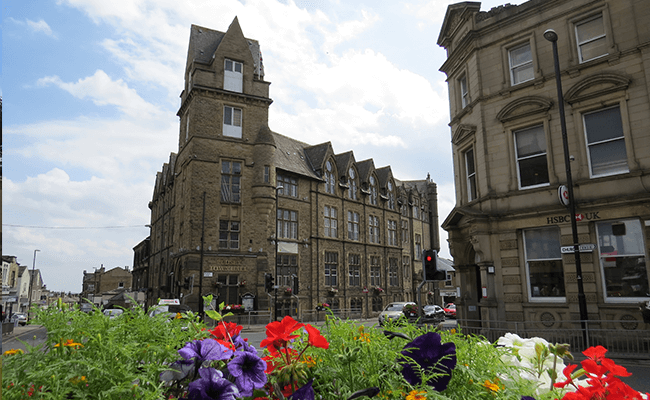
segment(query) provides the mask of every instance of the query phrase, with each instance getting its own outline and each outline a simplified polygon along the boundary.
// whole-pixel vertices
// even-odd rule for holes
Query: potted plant
[[[380,287],[381,286],[377,286],[373,288],[375,295],[379,295],[380,294],[385,290]]]
[[[330,287],[328,290],[328,294],[329,296],[333,296],[337,294],[338,293],[338,289],[333,287]]]
[[[416,304],[406,304],[403,309],[403,313],[408,319],[417,318],[418,314],[418,308]]]
[[[292,288],[290,287],[286,287],[284,290],[284,295],[287,296],[291,296],[292,292]]]
[[[364,286],[362,291],[364,292],[362,293],[367,293],[369,292],[368,288]]]
[[[327,303],[318,303],[316,307],[316,310],[319,311],[323,311],[329,308],[331,306]]]
[[[238,288],[239,287],[244,287],[246,284],[246,280],[243,280],[237,283]]]

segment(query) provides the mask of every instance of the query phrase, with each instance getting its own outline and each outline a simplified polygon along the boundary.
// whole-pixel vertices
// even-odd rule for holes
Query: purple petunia
[[[400,357],[399,361],[403,364],[403,368],[402,373],[405,379],[412,385],[419,385],[422,381],[421,373],[428,374],[439,374],[427,381],[427,384],[437,391],[442,391],[446,389],[451,379],[451,374],[456,365],[457,360],[455,344],[450,342],[442,345],[440,335],[434,332],[429,332],[416,338],[411,342],[406,345],[401,353],[405,357]]]
[[[235,357],[230,361],[227,368],[230,373],[235,379],[235,383],[243,396],[251,396],[254,389],[262,388],[267,383],[267,377],[265,373],[266,367],[266,362],[261,359],[258,355],[248,352],[242,351],[236,353]]]
[[[233,355],[233,351],[224,346],[213,339],[206,339],[202,340],[196,340],[188,343],[177,352],[186,360],[195,359],[195,363],[201,364],[205,361],[218,360],[227,360]]]
[[[231,382],[224,378],[222,373],[213,368],[204,368],[199,370],[200,379],[190,383],[188,397],[189,400],[234,400],[240,396],[240,394],[236,386]]]
[[[314,400],[315,394],[312,386],[314,379],[313,377],[312,379],[288,397],[289,400]]]

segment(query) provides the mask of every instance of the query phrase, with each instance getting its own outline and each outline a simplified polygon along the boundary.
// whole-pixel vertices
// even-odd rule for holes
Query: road
[[[44,327],[30,325],[23,327],[16,327],[13,334],[3,335],[1,352],[12,349],[19,349],[26,350],[26,346],[21,342],[25,342],[32,347],[44,342],[47,334]],[[647,360],[621,359],[613,359],[616,363],[625,367],[632,376],[621,379],[635,390],[645,393],[650,392],[650,355]],[[266,337],[264,325],[250,325],[243,328],[241,335],[245,338],[260,351],[260,342]],[[369,328],[378,324],[376,319],[361,320],[360,323]],[[455,320],[448,320],[443,323],[448,326],[455,325]],[[322,325],[322,322],[316,325]]]

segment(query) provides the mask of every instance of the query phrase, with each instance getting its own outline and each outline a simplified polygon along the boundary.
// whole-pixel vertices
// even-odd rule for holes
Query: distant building
[[[179,147],[157,175],[151,203],[151,235],[134,248],[134,272],[136,288],[148,291],[149,304],[157,298],[179,298],[197,311],[201,295],[213,294],[219,301],[264,311],[273,309],[274,299],[265,293],[265,274],[271,274],[279,288],[278,316],[312,313],[318,303],[328,302],[338,312],[342,310],[361,316],[377,315],[389,301],[415,299],[417,286],[421,281],[421,254],[424,249],[439,249],[436,184],[428,178],[417,181],[402,181],[394,177],[389,166],[376,167],[372,159],[356,160],[352,151],[336,154],[329,142],[311,145],[271,131],[268,124],[270,82],[265,81],[259,42],[245,38],[236,18],[225,33],[194,25],[191,29],[185,76],[185,88],[181,94]]]
[[[132,287],[132,273],[128,267],[117,267],[107,270],[103,266],[91,273],[84,271],[82,286],[82,291],[80,295],[83,304],[84,298],[97,305],[103,305],[105,300],[122,292],[131,291]]]
[[[449,242],[460,284],[457,316],[486,325],[490,320],[534,322],[549,328],[560,327],[564,321],[579,320],[578,284],[570,215],[557,194],[560,187],[567,184],[559,111],[564,106],[576,208],[582,276],[589,320],[616,320],[620,329],[637,329],[645,327],[638,305],[650,298],[648,255],[650,231],[650,13],[649,2],[625,0],[532,0],[519,5],[507,5],[480,12],[480,2],[463,2],[449,5],[437,43],[447,50],[447,59],[440,69],[447,74],[457,203],[442,225],[449,233]],[[557,33],[564,104],[558,105],[552,46],[542,35],[549,28]]]

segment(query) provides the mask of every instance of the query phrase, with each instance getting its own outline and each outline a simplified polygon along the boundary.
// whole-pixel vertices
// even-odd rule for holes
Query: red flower
[[[243,328],[243,326],[237,324],[232,322],[222,322],[216,325],[214,329],[209,331],[216,339],[220,339],[230,341],[232,337],[238,336]]]
[[[293,332],[303,327],[305,325],[294,320],[291,316],[287,315],[280,321],[275,321],[267,324],[266,329],[267,338],[264,339],[260,344],[261,347],[271,347],[278,349],[285,346],[289,341],[298,337],[300,335],[293,335]]]
[[[316,328],[308,324],[305,327],[309,335],[309,344],[313,346],[325,349],[329,349],[329,344],[326,338],[322,336],[320,331]]]
[[[554,383],[554,387],[560,388],[564,388],[567,384],[572,384],[573,382],[571,375],[577,366],[577,364],[567,365],[563,370],[563,374],[567,379],[566,381],[562,382],[558,382]]]

